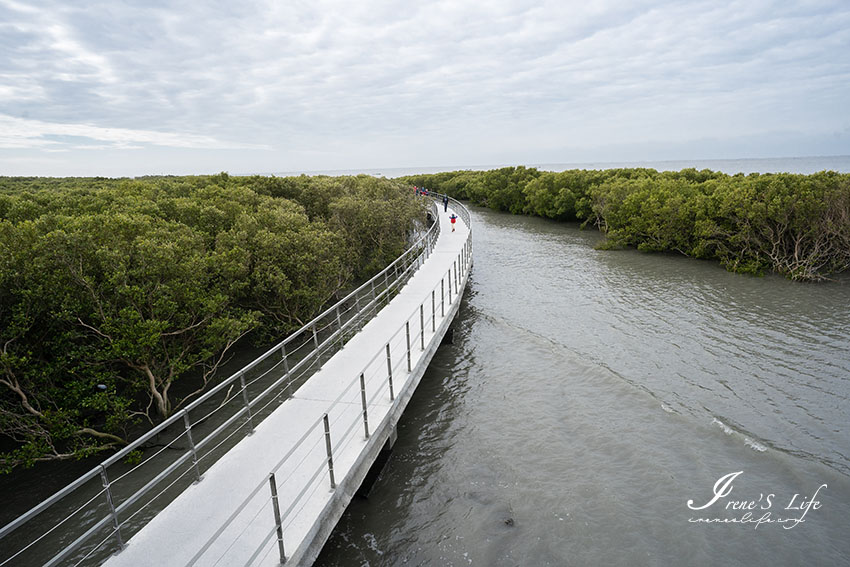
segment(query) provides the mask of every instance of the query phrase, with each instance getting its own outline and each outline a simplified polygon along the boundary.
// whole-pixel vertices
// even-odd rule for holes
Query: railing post
[[[281,352],[284,370],[284,376],[289,376],[290,371],[286,349],[285,343],[281,343]],[[287,392],[291,382],[288,380],[286,385],[283,391],[278,396],[282,396],[284,392]],[[284,399],[280,399],[281,404]]]
[[[283,359],[285,373],[289,373],[288,355],[287,355],[285,343],[281,345],[281,349],[282,361]]]
[[[188,410],[182,410],[184,422],[188,442],[192,453],[193,462],[196,478],[196,482],[200,482],[201,479],[196,448],[193,440],[190,420],[188,414]]]
[[[436,332],[435,310],[435,289],[432,289],[432,332]]]
[[[254,430],[254,426],[253,422],[251,409],[250,404],[248,398],[246,384],[244,376],[244,372],[240,372],[239,375],[242,394],[244,405],[247,410],[248,417],[248,421],[252,434]]]
[[[368,439],[370,434],[369,431],[366,394],[365,385],[365,380],[364,373],[361,373],[360,376],[361,396],[362,410],[363,416],[365,437]]]
[[[406,321],[405,325],[406,341],[406,346],[407,350],[406,354],[407,362],[407,371],[410,372],[411,370],[411,359],[410,340],[409,321]]]
[[[371,281],[371,288],[372,300],[374,301],[376,298],[375,282],[374,277]]]
[[[390,346],[387,342],[386,349],[386,353],[388,373],[388,377],[390,400],[392,401],[394,400],[394,396],[392,376],[392,365],[391,361]]]
[[[312,326],[312,331],[314,346],[317,351],[319,347],[317,332],[316,324],[314,323]]]
[[[323,416],[324,429],[326,444],[327,458],[331,490],[335,490],[336,486],[334,475],[333,466],[332,448],[329,425],[328,415],[326,412]]]
[[[277,534],[279,552],[280,564],[284,564],[286,561],[283,538],[283,531],[281,519],[277,488],[274,473],[272,472],[269,476],[269,480],[272,498],[274,516]]]
[[[341,332],[342,328],[341,317],[339,305],[337,305],[336,310],[336,319],[338,327],[338,328]]]
[[[441,317],[445,317],[445,278],[441,278]]]
[[[448,301],[451,306],[452,300],[452,283],[451,285],[452,280],[451,276],[452,274],[451,267],[448,271]]]
[[[455,290],[456,294],[459,294],[458,283],[458,274],[457,261],[455,261],[454,264],[455,286]]]
[[[113,519],[113,523],[117,541],[120,549],[124,549],[125,545],[122,538],[120,530],[120,524],[118,518],[116,509],[114,505],[111,489],[106,470],[106,468],[101,464],[101,473],[102,484],[105,490],[105,494],[110,513]]]
[[[424,325],[424,324],[424,303],[420,305],[420,342],[421,350],[424,351],[425,349]]]

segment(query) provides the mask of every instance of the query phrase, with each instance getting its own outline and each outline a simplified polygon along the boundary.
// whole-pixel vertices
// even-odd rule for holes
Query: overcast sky
[[[110,175],[274,172],[374,168],[827,155],[850,155],[850,1],[580,1],[526,2],[512,0],[408,2],[293,0],[197,2],[0,0],[0,175]]]

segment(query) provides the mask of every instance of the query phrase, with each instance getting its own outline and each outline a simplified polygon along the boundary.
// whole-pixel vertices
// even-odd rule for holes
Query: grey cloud
[[[625,151],[620,143],[637,144],[660,138],[673,141],[735,138],[788,128],[814,136],[847,118],[844,101],[850,99],[850,8],[840,2],[534,2],[506,1],[483,3],[449,0],[421,3],[316,1],[177,4],[162,2],[45,2],[23,5],[0,0],[2,22],[0,70],[0,114],[55,124],[86,124],[94,127],[169,133],[181,140],[191,136],[275,148],[277,160],[314,160],[313,169],[349,167],[358,159],[433,163],[453,154],[453,163],[521,153],[524,147],[552,153],[580,138],[590,146],[611,148],[611,160]],[[271,162],[265,171],[287,169]],[[405,132],[416,140],[405,145]],[[224,163],[221,169],[244,170]]]

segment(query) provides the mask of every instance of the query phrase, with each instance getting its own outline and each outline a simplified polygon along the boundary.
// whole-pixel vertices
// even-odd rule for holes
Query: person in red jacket
[[[452,226],[452,232],[456,231],[455,230],[455,224],[458,217],[453,213],[449,218]]]

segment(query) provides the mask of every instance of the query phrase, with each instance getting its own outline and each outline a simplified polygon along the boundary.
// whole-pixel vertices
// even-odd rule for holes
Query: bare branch
[[[176,331],[161,333],[161,336],[174,336],[182,334],[187,332],[202,325],[209,320],[209,316],[202,318],[202,320],[187,327]]]
[[[79,317],[77,319],[80,324],[86,328],[87,328],[104,338],[113,343],[112,337],[104,333],[98,329],[86,323]]]
[[[26,394],[11,371],[8,367],[4,369],[8,379],[0,378],[0,383],[8,387],[13,392],[19,396],[22,406],[31,414],[40,418],[45,417],[42,413],[31,405]]]
[[[91,435],[95,437],[106,439],[110,439],[117,443],[124,444],[125,446],[129,442],[117,436],[108,433],[97,431],[93,429],[86,427],[76,431],[77,434],[86,434]]]

